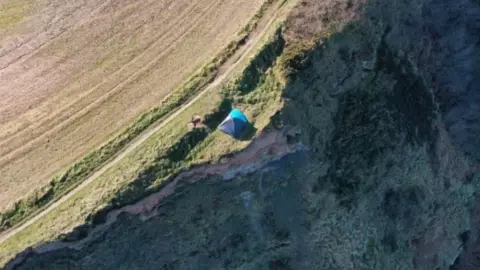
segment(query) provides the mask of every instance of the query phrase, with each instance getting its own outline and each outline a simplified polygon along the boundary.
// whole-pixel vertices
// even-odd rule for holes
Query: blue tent
[[[241,134],[247,125],[248,124],[248,120],[245,115],[241,111],[237,109],[233,109],[229,114],[225,120],[219,125],[219,129],[225,133],[235,138],[238,138]]]

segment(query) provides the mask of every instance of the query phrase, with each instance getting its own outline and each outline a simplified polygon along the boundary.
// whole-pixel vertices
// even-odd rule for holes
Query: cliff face
[[[66,248],[30,257],[18,269],[450,269],[477,269],[476,252],[478,212],[472,203],[480,183],[480,173],[476,164],[480,159],[480,67],[480,4],[472,0],[442,1],[312,1],[304,0],[291,15],[284,31],[286,49],[273,69],[290,68],[284,91],[285,106],[272,120],[273,127],[294,126],[301,132],[285,136],[291,146],[297,143],[307,146],[276,160],[265,163],[258,168],[233,177],[213,176],[192,184],[180,186],[156,208],[155,215],[146,220],[125,213],[101,236],[79,250]],[[307,51],[306,40],[314,40],[317,44]],[[299,48],[292,58],[289,53]]]

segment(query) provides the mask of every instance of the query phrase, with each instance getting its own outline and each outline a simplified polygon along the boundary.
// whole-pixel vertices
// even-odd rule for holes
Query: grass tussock
[[[215,79],[221,65],[225,63],[245,42],[260,20],[268,9],[275,1],[268,0],[261,8],[258,12],[239,34],[237,38],[226,46],[210,63],[206,65],[198,72],[194,75],[179,89],[175,91],[157,107],[139,117],[128,127],[110,141],[98,149],[93,151],[69,168],[62,174],[53,178],[49,184],[34,192],[27,197],[15,203],[12,208],[0,214],[0,231],[4,231],[17,225],[24,221],[57,200],[80,184],[86,179],[95,171],[113,157],[124,147],[140,134],[157,122],[170,114],[193,98]]]

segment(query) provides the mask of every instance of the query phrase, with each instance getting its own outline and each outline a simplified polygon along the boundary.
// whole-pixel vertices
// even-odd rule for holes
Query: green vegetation
[[[12,0],[8,3],[0,4],[0,29],[6,28],[22,20],[25,16],[29,9],[31,4],[31,0],[16,0],[14,1]]]
[[[261,18],[268,8],[274,1],[268,0],[264,5],[248,24],[241,32],[236,40],[233,41],[224,49],[213,60],[194,75],[179,89],[174,92],[156,108],[142,115],[132,124],[113,139],[103,146],[93,151],[81,160],[73,165],[60,176],[56,176],[50,183],[26,198],[15,203],[13,207],[0,215],[0,231],[8,229],[19,224],[30,217],[33,216],[47,206],[57,200],[80,184],[86,179],[95,171],[113,157],[124,147],[141,133],[160,120],[166,117],[170,114],[193,98],[206,87],[209,83],[213,81],[217,74],[221,65],[229,59],[247,39],[251,31],[253,31]]]
[[[436,107],[429,88],[414,62],[401,50],[389,43],[380,20],[367,16],[317,43],[292,42],[280,30],[248,63],[239,78],[211,96],[200,99],[175,119],[173,131],[162,129],[134,155],[122,160],[133,173],[121,185],[111,179],[125,172],[116,172],[104,177],[107,197],[95,196],[94,206],[80,206],[91,191],[102,189],[98,181],[76,194],[80,199],[63,205],[53,213],[1,245],[0,250],[10,252],[28,243],[48,238],[40,235],[67,213],[98,211],[72,233],[61,237],[66,241],[75,241],[88,235],[93,227],[103,223],[111,210],[136,201],[161,188],[177,173],[206,161],[214,162],[244,146],[244,142],[235,141],[214,130],[233,104],[243,108],[256,128],[263,129],[271,125],[278,127],[286,124],[298,126],[301,132],[298,136],[312,150],[307,153],[296,153],[251,174],[229,181],[215,181],[215,177],[192,184],[179,184],[173,195],[165,199],[154,211],[159,215],[145,222],[134,217],[124,217],[84,251],[60,250],[24,260],[26,265],[50,270],[54,264],[111,269],[113,264],[133,268],[149,264],[154,259],[166,268],[180,268],[188,256],[193,264],[206,255],[217,265],[233,269],[409,269],[416,268],[435,269],[457,255],[461,242],[454,237],[468,225],[469,204],[474,193],[473,185],[462,179],[470,165],[449,143],[436,138]],[[190,131],[181,127],[193,113],[204,115],[206,127]],[[172,247],[159,258],[158,247]],[[405,243],[421,242],[413,251]],[[363,20],[371,20],[380,26],[375,28]],[[118,185],[113,195],[110,182]],[[341,10],[335,3],[332,10]],[[446,160],[435,161],[438,155]]]

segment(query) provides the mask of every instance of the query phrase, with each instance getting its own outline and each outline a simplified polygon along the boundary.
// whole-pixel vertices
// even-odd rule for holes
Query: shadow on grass
[[[197,128],[185,134],[172,148],[167,151],[166,157],[169,161],[174,162],[179,162],[185,159],[193,148],[194,148],[207,137],[209,133],[206,128]]]
[[[247,125],[240,135],[237,137],[235,137],[236,140],[243,141],[250,141],[256,135],[257,131],[257,129],[252,123],[248,122]]]

